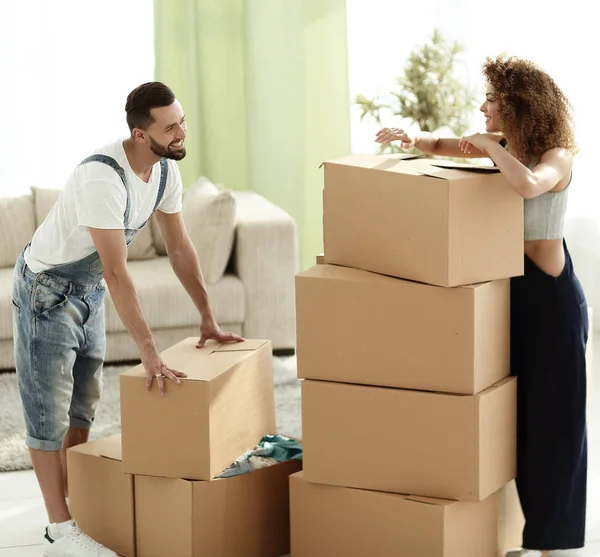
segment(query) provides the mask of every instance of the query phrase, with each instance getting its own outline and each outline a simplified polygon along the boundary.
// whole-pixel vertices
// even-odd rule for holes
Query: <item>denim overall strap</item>
[[[100,283],[103,277],[103,268],[98,252],[94,251],[86,257],[78,261],[54,267],[48,272],[54,276],[68,278],[78,284],[88,285]],[[129,229],[129,223],[130,201],[130,191],[126,180],[125,173],[121,166],[111,157],[104,155],[97,154],[86,158],[79,164],[84,164],[88,162],[100,162],[108,165],[116,171],[123,182],[127,195],[127,201],[124,219],[124,225],[127,246],[134,240],[140,229]],[[161,159],[161,174],[157,197],[153,212],[158,206],[163,197],[166,185],[168,164],[166,158]]]
[[[156,201],[153,209],[153,213],[157,209],[164,195],[168,173],[168,164],[167,159],[163,158],[160,160],[161,172],[160,181]]]
[[[124,226],[126,230],[129,224],[130,208],[130,192],[127,183],[124,169],[120,166],[114,158],[103,154],[94,154],[83,160],[79,165],[81,165],[90,162],[101,162],[111,167],[116,171],[124,185],[126,192],[126,206],[124,216]]]

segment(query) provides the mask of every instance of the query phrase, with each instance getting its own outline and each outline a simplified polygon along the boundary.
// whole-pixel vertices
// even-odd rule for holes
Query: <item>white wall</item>
[[[595,133],[598,123],[598,83],[592,55],[598,50],[596,42],[597,26],[582,0],[570,1],[568,11],[563,3],[534,0],[506,0],[500,4],[487,4],[470,0],[433,0],[418,7],[396,0],[348,0],[348,24],[350,91],[352,99],[358,92],[370,96],[388,92],[393,85],[395,77],[401,74],[411,49],[429,38],[436,25],[447,35],[466,46],[464,59],[468,66],[469,80],[472,85],[483,87],[481,67],[486,58],[504,52],[531,59],[552,75],[574,105],[581,153],[577,162],[579,177],[590,172],[594,163]],[[359,109],[355,107],[353,111],[352,143],[354,151],[373,152],[375,148],[372,138],[378,126],[358,120]],[[571,209],[579,213],[589,209],[589,196],[600,202],[600,189],[579,179],[576,198],[586,190],[585,203],[572,203]],[[476,119],[473,131],[483,130],[483,121]],[[590,59],[592,66],[587,68],[583,59]]]
[[[482,84],[481,67],[487,55],[493,57],[503,52],[532,60],[552,75],[574,106],[577,135],[580,151],[576,161],[567,217],[566,238],[576,265],[576,271],[583,283],[590,305],[600,308],[600,182],[598,178],[600,170],[597,159],[600,98],[599,77],[596,69],[599,52],[597,20],[581,0],[562,1],[522,0],[505,0],[500,3],[484,3],[471,0],[431,0],[420,5],[394,0],[348,0],[348,25],[350,92],[352,99],[359,92],[369,96],[387,92],[397,76],[401,74],[411,48],[429,37],[436,25],[448,36],[466,45],[465,57],[471,84]],[[359,123],[359,110],[355,107],[352,111],[352,146],[354,152],[376,152],[373,137],[378,127],[372,123]],[[483,131],[483,123],[476,115],[473,131]],[[402,122],[389,122],[389,125],[401,126]],[[594,323],[600,332],[600,318]]]
[[[0,141],[0,195],[24,194],[32,184],[41,187],[61,187],[74,166],[95,148],[128,134],[124,110],[127,93],[134,87],[153,78],[154,67],[153,20],[153,0],[105,0],[99,3],[86,0],[30,0],[2,1],[0,12],[0,104],[2,111]]]

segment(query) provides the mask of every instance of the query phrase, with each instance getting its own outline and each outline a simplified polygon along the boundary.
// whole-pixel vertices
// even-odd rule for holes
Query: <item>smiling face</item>
[[[492,87],[488,84],[486,88],[486,99],[480,108],[480,109],[484,115],[486,124],[486,131],[490,133],[495,133],[503,131],[500,120],[497,97]]]
[[[152,154],[156,157],[163,157],[176,160],[181,160],[186,156],[185,141],[187,134],[187,128],[184,111],[171,89],[161,82],[149,82],[139,86],[128,95],[125,109],[127,117],[127,123],[131,132],[132,138],[138,146],[147,150],[147,154]]]
[[[150,111],[154,121],[148,128],[146,132],[150,141],[149,146],[153,153],[160,157],[164,157],[176,160],[180,160],[184,158],[186,154],[185,145],[185,139],[187,135],[187,126],[185,120],[185,115],[179,102],[177,100],[172,104],[165,107],[154,108]]]

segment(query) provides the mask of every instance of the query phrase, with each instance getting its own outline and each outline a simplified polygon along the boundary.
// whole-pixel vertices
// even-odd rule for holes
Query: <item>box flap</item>
[[[349,155],[329,160],[322,162],[319,168],[326,164],[342,164],[359,167],[372,168],[380,164],[384,164],[384,160],[391,159],[396,161],[403,160],[405,161],[425,158],[427,155],[404,153],[400,153],[396,154],[379,155],[373,154],[363,154]]]
[[[448,176],[448,171],[444,169],[435,170],[426,170],[418,171],[417,174],[420,175],[440,179],[447,180],[452,177],[452,175]]]
[[[259,348],[268,342],[268,340],[258,339],[253,339],[249,340],[244,340],[243,342],[229,343],[224,343],[215,348],[213,352],[232,352],[249,351],[253,351]]]
[[[323,264],[315,265],[304,271],[298,273],[297,278],[311,278],[362,282],[367,280],[378,283],[386,283],[402,279],[397,279],[383,275],[372,273],[352,267],[344,267],[335,265]]]
[[[418,496],[414,496],[406,496],[404,500],[408,501],[444,507],[449,506],[457,502],[456,501],[444,499],[426,497]]]
[[[389,159],[394,159],[399,160],[406,161],[410,160],[423,159],[428,156],[423,154],[409,153],[396,153],[392,154],[377,155]]]
[[[497,166],[481,165],[457,162],[452,160],[444,160],[428,158],[421,155],[403,155],[389,156],[370,154],[360,154],[358,155],[351,155],[328,161],[324,164],[336,165],[385,171],[409,175],[430,177],[449,180],[459,180],[467,178],[476,178],[483,174],[494,174],[500,172]]]
[[[451,164],[433,162],[429,162],[429,166],[424,168],[418,172],[418,174],[435,178],[449,180],[479,179],[482,174],[494,174],[500,171],[494,167],[478,167],[474,165],[463,165],[450,161]]]
[[[379,497],[384,497],[399,498],[409,502],[423,504],[440,507],[450,506],[458,501],[453,500],[437,498],[399,493],[384,491],[377,491],[373,492],[369,489],[358,487],[349,487],[333,486],[341,489],[361,491],[366,491],[375,494]],[[303,480],[305,478],[301,477],[299,479]]]
[[[121,435],[119,434],[113,436],[95,440],[70,448],[69,450],[82,454],[106,458],[111,460],[122,461]]]
[[[453,169],[465,171],[469,172],[482,173],[499,173],[500,171],[498,167],[494,166],[463,163],[450,160],[445,160],[441,161],[433,161],[429,163],[433,166],[445,169]]]
[[[270,341],[262,339],[249,339],[239,343],[223,344],[209,340],[202,349],[195,348],[199,337],[190,337],[161,352],[162,359],[169,368],[186,373],[187,377],[181,381],[211,381],[251,355],[255,351],[269,345]],[[146,375],[144,367],[140,364],[121,374],[122,378],[132,377],[145,380]]]
[[[493,391],[501,388],[508,383],[512,381],[516,381],[516,376],[508,376],[493,385],[482,391],[472,396],[480,398],[492,392]]]
[[[410,286],[410,285],[421,288],[428,288],[431,286],[421,282],[393,277],[377,273],[374,273],[353,267],[349,267],[327,264],[317,264],[295,275],[297,279],[319,279],[358,282],[362,283],[367,282],[378,284],[392,284],[399,287],[403,285]],[[488,282],[455,286],[454,288],[469,291],[484,287]]]
[[[374,170],[379,170],[411,175],[418,175],[418,170],[428,167],[422,163],[428,160],[419,155],[409,155],[398,157],[387,156],[371,154],[363,154],[359,155],[351,155],[328,161],[324,165],[345,166],[357,168],[362,168]]]
[[[381,496],[390,496],[396,498],[401,498],[407,501],[432,505],[445,507],[456,503],[456,501],[452,500],[412,495],[406,495],[397,493],[379,492],[369,492]],[[306,482],[304,478],[304,472],[302,470],[289,476],[289,480]],[[338,486],[333,486],[339,489],[362,491],[370,491],[360,488],[345,488]]]

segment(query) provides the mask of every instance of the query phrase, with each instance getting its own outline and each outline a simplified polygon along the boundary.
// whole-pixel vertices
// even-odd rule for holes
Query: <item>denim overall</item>
[[[103,268],[98,252],[94,252],[80,260],[57,266],[35,274],[27,267],[24,257],[26,247],[19,256],[14,270],[12,299],[16,373],[23,406],[27,434],[26,443],[31,449],[59,451],[68,428],[89,429],[94,419],[102,388],[101,372],[105,355],[106,341],[105,337]],[[129,228],[131,197],[124,170],[114,159],[105,155],[95,154],[83,160],[80,164],[95,162],[107,164],[117,172],[127,193],[124,220],[126,243],[130,244],[148,221],[138,229]],[[162,201],[166,184],[168,167],[166,159],[160,159],[161,176],[153,213]]]

